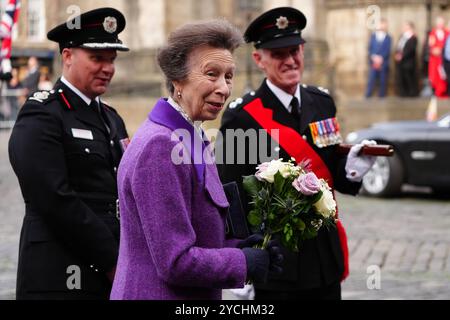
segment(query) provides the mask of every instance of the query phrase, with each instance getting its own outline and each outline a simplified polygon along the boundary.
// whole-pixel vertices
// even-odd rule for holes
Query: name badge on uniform
[[[309,124],[310,129],[314,144],[319,148],[322,148],[342,143],[343,141],[340,131],[339,123],[336,118],[331,118]]]
[[[71,130],[72,130],[73,137],[76,138],[88,140],[94,140],[93,136],[92,131],[89,130],[79,129],[72,128]]]

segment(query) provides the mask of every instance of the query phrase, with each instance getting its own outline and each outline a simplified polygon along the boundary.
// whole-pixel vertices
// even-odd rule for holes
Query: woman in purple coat
[[[223,19],[208,22],[185,25],[170,35],[167,45],[158,53],[158,62],[166,78],[170,97],[158,101],[148,118],[134,136],[123,157],[118,174],[118,180],[121,220],[121,237],[117,269],[110,299],[221,299],[221,289],[243,287],[248,278],[255,282],[266,280],[270,269],[277,268],[281,260],[277,245],[272,245],[267,251],[251,248],[259,238],[254,236],[240,242],[225,239],[225,219],[228,203],[219,178],[210,145],[200,126],[202,121],[216,119],[230,94],[235,66],[232,53],[242,42],[242,37],[236,29]]]

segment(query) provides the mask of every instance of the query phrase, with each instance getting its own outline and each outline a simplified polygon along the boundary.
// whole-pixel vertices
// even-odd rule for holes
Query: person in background
[[[24,91],[25,96],[28,97],[38,90],[38,86],[40,77],[39,63],[37,58],[33,56],[32,56],[28,59],[27,70],[27,76],[23,79],[22,83],[25,90]]]
[[[121,239],[118,265],[111,295],[112,300],[145,299],[159,300],[188,299],[221,299],[222,289],[244,287],[245,281],[265,282],[271,269],[278,270],[282,258],[275,243],[270,243],[267,250],[251,248],[263,238],[252,236],[244,240],[226,239],[225,220],[229,204],[220,181],[209,141],[200,127],[201,122],[214,119],[218,116],[231,92],[235,70],[233,52],[243,41],[240,32],[224,20],[214,20],[208,22],[188,24],[180,27],[170,35],[167,44],[158,52],[158,63],[165,76],[169,97],[160,99],[135,135],[119,166],[118,182],[121,218]]]
[[[443,50],[442,58],[443,60],[443,64],[446,76],[447,86],[447,95],[450,96],[450,33],[448,33],[447,38],[446,38]]]
[[[379,22],[379,25],[376,31],[371,34],[368,51],[369,55],[369,72],[367,88],[365,94],[366,98],[371,97],[375,88],[376,82],[379,82],[379,90],[378,94],[380,98],[386,96],[389,71],[389,61],[391,49],[391,37],[388,33],[388,24],[386,19],[382,18]]]
[[[108,299],[117,261],[119,242],[119,223],[117,211],[117,169],[124,150],[129,140],[124,122],[114,109],[103,102],[99,97],[106,92],[114,74],[117,51],[129,51],[117,36],[125,29],[126,19],[118,10],[111,8],[100,8],[82,14],[76,18],[80,23],[80,28],[70,28],[66,22],[52,29],[47,35],[48,39],[58,43],[62,57],[62,75],[51,91],[36,91],[28,99],[20,111],[9,141],[9,158],[20,185],[26,209],[21,232],[18,264],[16,297],[21,300],[78,299]]]
[[[13,68],[11,72],[12,78],[8,81],[7,86],[7,96],[6,98],[9,104],[10,109],[10,113],[9,120],[14,121],[16,120],[19,109],[20,102],[19,98],[23,95],[22,90],[23,92],[23,87],[20,81],[18,76],[18,72],[17,68]]]
[[[396,68],[397,88],[398,94],[403,97],[413,97],[418,94],[417,89],[416,59],[417,39],[414,29],[414,24],[409,21],[404,23],[403,32],[397,44],[395,55]]]
[[[42,90],[46,90],[48,91],[52,89],[53,88],[53,84],[50,80],[49,74],[47,73],[42,73],[40,76],[39,82],[38,85],[38,89],[42,91]]]
[[[445,28],[445,21],[443,17],[437,17],[436,20],[435,28],[433,28],[429,34],[428,41],[429,56],[428,71],[428,75],[430,83],[436,97],[447,97],[447,77],[445,73],[443,62],[443,50],[445,43],[445,41],[449,34]]]

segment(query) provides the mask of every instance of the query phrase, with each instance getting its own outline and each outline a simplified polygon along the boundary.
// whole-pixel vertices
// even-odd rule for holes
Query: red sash
[[[244,110],[287,152],[290,156],[295,158],[298,163],[309,158],[311,170],[319,177],[326,180],[332,189],[334,185],[333,178],[327,167],[321,158],[305,140],[301,136],[298,132],[291,128],[283,125],[273,120],[273,110],[264,107],[260,98],[253,101],[244,107]],[[344,260],[344,271],[341,278],[341,282],[349,275],[349,256],[346,232],[340,220],[337,220],[337,229]],[[278,130],[278,135],[271,136],[272,130]]]

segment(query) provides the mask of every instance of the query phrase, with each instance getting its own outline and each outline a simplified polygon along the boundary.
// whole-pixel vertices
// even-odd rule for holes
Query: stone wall
[[[164,88],[161,75],[155,61],[156,50],[164,43],[169,33],[182,24],[197,20],[221,17],[227,18],[243,32],[248,24],[252,20],[264,10],[279,6],[293,6],[303,11],[307,17],[308,23],[303,33],[307,41],[305,48],[305,66],[304,83],[323,86],[329,88],[337,99],[352,97],[362,97],[366,86],[368,66],[367,59],[367,45],[371,30],[366,26],[370,15],[366,8],[375,5],[380,8],[382,16],[389,20],[389,30],[395,45],[400,35],[402,22],[412,20],[416,25],[419,41],[419,57],[421,56],[427,24],[426,0],[395,0],[391,1],[379,0],[218,0],[131,0],[57,0],[45,0],[47,30],[70,17],[67,8],[72,5],[78,5],[82,11],[104,6],[114,7],[122,11],[127,17],[127,29],[119,36],[133,50],[129,53],[120,53],[117,62],[117,72],[113,86],[118,94],[145,92],[157,94],[158,82],[160,88]],[[262,76],[250,57],[252,47],[247,45],[237,53],[238,69],[235,85],[234,95],[238,96],[247,90],[258,86]],[[19,20],[19,38],[13,43],[16,48],[45,48],[57,51],[57,45],[48,41],[30,43],[26,41],[26,18]],[[450,19],[450,9],[442,10],[439,4],[443,4],[447,1],[433,0],[432,18],[442,14],[445,18]],[[394,64],[391,60],[391,73],[389,85],[389,94],[394,95]],[[57,53],[53,72],[59,75],[61,63]],[[22,1],[22,18],[27,14],[27,0]],[[247,11],[242,8],[251,4],[254,8]]]

